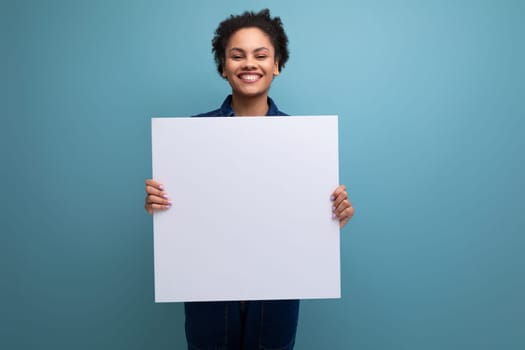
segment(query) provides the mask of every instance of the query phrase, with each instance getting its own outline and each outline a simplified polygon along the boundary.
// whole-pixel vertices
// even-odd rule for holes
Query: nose
[[[256,68],[254,61],[255,61],[254,56],[253,58],[250,54],[249,56],[247,56],[245,60],[242,68],[247,70],[251,70]]]

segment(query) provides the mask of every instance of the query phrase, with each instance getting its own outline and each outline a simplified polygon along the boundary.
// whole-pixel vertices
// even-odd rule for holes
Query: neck
[[[266,93],[260,96],[248,97],[239,97],[234,94],[232,96],[232,108],[237,116],[265,116],[268,112],[269,108],[268,103],[268,97]]]

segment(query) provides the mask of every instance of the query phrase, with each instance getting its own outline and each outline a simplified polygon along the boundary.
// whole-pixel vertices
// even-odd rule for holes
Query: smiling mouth
[[[240,80],[241,80],[244,82],[250,83],[258,81],[261,77],[261,75],[257,74],[249,73],[251,74],[243,73],[245,74],[241,74],[238,76]]]

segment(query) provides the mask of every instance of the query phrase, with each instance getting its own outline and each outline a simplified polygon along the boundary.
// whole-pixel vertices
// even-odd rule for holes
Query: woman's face
[[[231,85],[234,96],[241,97],[255,97],[267,95],[274,76],[279,74],[278,62],[275,58],[275,50],[267,34],[258,28],[251,27],[238,30],[231,36],[225,51],[225,61],[222,76],[227,79]]]

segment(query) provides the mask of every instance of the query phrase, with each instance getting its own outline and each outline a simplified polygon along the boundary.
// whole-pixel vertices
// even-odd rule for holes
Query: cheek
[[[223,74],[227,75],[231,75],[235,73],[236,68],[234,64],[231,63],[233,62],[228,62],[224,64]]]
[[[272,63],[271,66],[270,64],[267,70],[272,73],[272,75],[278,74],[278,66],[276,64]]]

